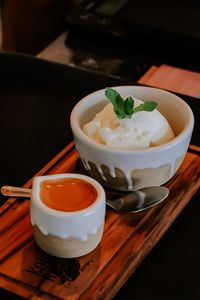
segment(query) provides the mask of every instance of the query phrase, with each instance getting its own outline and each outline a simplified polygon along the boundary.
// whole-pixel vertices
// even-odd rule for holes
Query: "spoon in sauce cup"
[[[169,189],[165,187],[161,186],[150,186],[152,187],[147,187],[127,194],[115,200],[106,200],[106,204],[114,210],[121,213],[137,213],[147,209],[156,205],[160,203],[165,199],[166,199],[169,193]],[[17,197],[22,197],[31,198],[31,189],[17,187],[9,186],[4,186],[1,188],[1,192],[4,196]]]
[[[31,191],[32,191],[31,189],[18,187],[12,186],[2,186],[1,188],[1,192],[4,196],[17,197],[23,197],[30,198],[31,196]]]

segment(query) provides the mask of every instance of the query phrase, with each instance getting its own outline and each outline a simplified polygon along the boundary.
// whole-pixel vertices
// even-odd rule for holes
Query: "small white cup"
[[[46,252],[54,256],[66,258],[72,258],[84,255],[95,249],[100,242],[102,237],[105,217],[105,192],[101,185],[93,179],[87,176],[78,174],[69,173],[64,174],[34,177],[33,181],[30,211],[34,237],[39,247]],[[94,202],[89,206],[81,210],[71,212],[59,211],[51,208],[45,205],[40,196],[41,182],[48,180],[64,179],[63,178],[77,178],[85,181],[93,186],[97,192],[97,196]]]

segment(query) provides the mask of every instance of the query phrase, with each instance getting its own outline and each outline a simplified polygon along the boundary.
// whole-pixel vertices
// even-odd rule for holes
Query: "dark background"
[[[68,144],[72,137],[69,125],[69,115],[75,103],[83,96],[97,89],[112,85],[133,83],[139,79],[152,64],[159,65],[163,63],[200,72],[199,46],[200,40],[200,6],[199,1],[131,1],[128,11],[123,10],[105,26],[100,25],[95,18],[83,22],[79,14],[84,12],[84,1],[47,0],[43,1],[31,0],[1,0],[3,39],[3,51],[0,55],[0,136],[1,140],[0,159],[1,184],[9,184],[22,185]],[[114,299],[169,300],[200,300],[200,295],[200,238],[198,232],[200,225],[199,213],[200,209],[200,195],[199,190],[187,206],[147,257],[118,293]],[[73,50],[73,59],[74,67],[65,66],[44,62],[27,55],[35,55],[51,42],[63,31],[69,31],[66,46]],[[193,139],[194,143],[199,143],[199,100],[183,96],[195,113],[196,124]],[[23,299],[0,289],[0,299]],[[92,58],[96,63],[92,65],[83,65],[84,60]],[[9,54],[13,51],[18,54]],[[6,201],[2,196],[1,201]]]

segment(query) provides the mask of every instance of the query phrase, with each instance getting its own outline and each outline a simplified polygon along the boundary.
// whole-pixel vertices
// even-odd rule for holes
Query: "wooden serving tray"
[[[33,239],[29,213],[29,199],[22,201],[11,197],[0,209],[0,287],[30,299],[111,299],[120,288],[129,276],[133,273],[144,258],[151,250],[195,193],[200,185],[200,156],[193,153],[187,153],[184,161],[176,175],[166,185],[170,190],[169,197],[162,203],[146,211],[136,214],[119,214],[107,208],[106,219],[103,237],[101,243],[94,251],[87,255],[76,259],[67,259],[55,258],[41,251]],[[67,172],[83,172],[82,168],[72,142],[36,175],[53,174]],[[32,179],[23,186],[31,187]]]

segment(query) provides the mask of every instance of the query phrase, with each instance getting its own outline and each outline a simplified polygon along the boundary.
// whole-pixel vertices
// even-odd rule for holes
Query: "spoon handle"
[[[32,190],[27,188],[23,188],[11,186],[4,186],[2,187],[1,188],[1,192],[4,196],[19,197],[31,197],[31,192]]]

